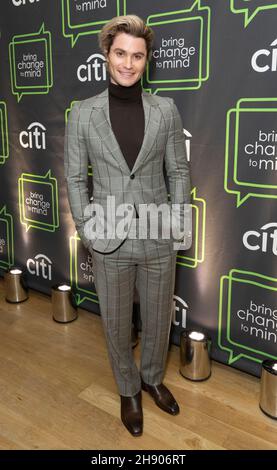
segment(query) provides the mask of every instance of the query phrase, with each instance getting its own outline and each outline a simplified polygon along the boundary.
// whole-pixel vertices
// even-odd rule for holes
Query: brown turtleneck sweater
[[[127,87],[109,82],[109,107],[110,119],[113,131],[117,140],[123,155],[131,171],[138,155],[143,141],[144,133],[144,112],[141,93],[142,93],[141,83],[139,79],[134,85]]]

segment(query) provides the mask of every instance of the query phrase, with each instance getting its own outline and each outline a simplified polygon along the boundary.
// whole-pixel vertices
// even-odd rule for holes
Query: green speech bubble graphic
[[[193,240],[192,247],[188,250],[186,255],[180,253],[184,253],[181,251],[177,254],[177,264],[184,267],[196,268],[198,264],[204,262],[205,252],[205,244],[206,222],[206,201],[202,198],[197,197],[196,192],[197,192],[195,187],[191,192],[192,197],[192,201],[193,227]]]
[[[75,292],[75,297],[77,305],[81,304],[86,300],[99,304],[97,293],[96,294],[94,283],[94,278],[92,261],[91,257],[85,249],[82,244],[82,243],[76,231],[74,236],[70,237],[70,282],[72,287],[73,285]]]
[[[259,12],[273,9],[277,9],[277,4],[275,1],[265,0],[230,0],[230,7],[232,12],[236,14],[244,14],[244,27],[246,28],[249,24]]]
[[[23,95],[34,94],[47,94],[53,85],[52,49],[51,33],[44,30],[44,22],[37,33],[33,33],[13,36],[12,40],[9,45],[9,56],[12,93],[17,96],[18,103]]]
[[[221,349],[228,352],[229,356],[228,363],[231,364],[242,358],[245,358],[260,363],[266,358],[277,359],[276,351],[277,337],[277,279],[257,273],[235,269],[231,269],[228,276],[222,276],[220,282],[219,305],[219,313],[218,344]]]
[[[143,86],[145,90],[155,94],[161,91],[180,90],[192,90],[199,89],[204,81],[208,80],[210,72],[210,27],[211,19],[210,7],[200,5],[202,0],[196,0],[191,7],[186,9],[150,15],[147,19],[147,24],[154,30],[156,41],[153,49],[153,53],[151,62],[147,64],[145,76],[143,78]],[[126,0],[123,8],[126,13]]]
[[[27,231],[32,227],[36,229],[54,232],[59,226],[58,197],[57,179],[51,176],[51,169],[43,176],[26,173],[22,173],[18,181],[20,215],[20,221],[25,226]]]
[[[9,143],[8,130],[7,113],[7,109],[6,104],[4,101],[0,101],[0,164],[4,164],[6,160],[9,156]]]
[[[120,0],[101,0],[97,2],[90,2],[82,0],[61,0],[62,10],[62,31],[65,38],[70,38],[72,48],[74,47],[78,39],[82,36],[96,34],[100,32],[103,25],[109,21],[112,18],[120,15]]]
[[[6,210],[6,206],[3,206],[0,210],[0,268],[8,269],[14,265],[14,243],[13,232],[14,234],[13,225],[13,219],[11,215]]]
[[[237,198],[237,207],[241,206],[249,197],[270,198],[276,198],[277,185],[275,176],[276,166],[275,151],[277,152],[275,137],[275,133],[273,130],[276,120],[277,105],[277,98],[242,98],[237,103],[236,107],[229,110],[227,114],[226,125],[225,160],[224,189],[229,193],[236,194]],[[249,137],[250,133],[249,142],[245,140]]]

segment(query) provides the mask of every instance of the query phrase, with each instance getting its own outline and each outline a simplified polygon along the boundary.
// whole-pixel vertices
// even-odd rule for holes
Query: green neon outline
[[[9,136],[8,132],[7,111],[7,107],[5,102],[4,101],[0,101],[0,127],[2,143],[2,147],[3,153],[0,157],[0,164],[4,164],[7,158],[9,158]]]
[[[79,32],[76,36],[67,32],[66,27],[69,29],[74,29],[89,28],[87,27],[102,25],[108,22],[110,19],[76,25],[73,25],[70,23],[71,19],[70,7],[69,2],[71,0],[61,0],[62,13],[61,17],[62,21],[62,33],[65,38],[71,38],[71,47],[73,48],[80,36],[98,34],[101,30],[101,28],[97,28],[96,30],[92,31],[93,30],[83,31]],[[116,0],[116,15],[113,16],[120,16],[120,4],[121,0]]]
[[[237,119],[236,120],[235,139],[234,172],[234,180],[237,185],[255,187],[268,188],[277,189],[277,185],[267,185],[258,183],[252,184],[248,182],[239,181],[237,178],[237,169],[238,157],[239,135],[239,128],[240,114],[246,112],[254,112],[252,113],[259,112],[277,112],[277,108],[262,108],[258,110],[251,108],[243,108],[245,109],[241,109],[238,113],[236,112]]]
[[[257,7],[254,11],[254,12],[249,15],[248,12],[250,9],[246,7],[247,8],[239,8],[239,9],[234,6],[234,1],[236,0],[230,0],[230,8],[232,13],[237,14],[243,13],[244,15],[244,28],[246,28],[249,24],[260,11],[268,10],[271,9],[275,9],[277,8],[277,4],[273,5],[269,5]]]
[[[71,15],[70,6],[69,4],[70,0],[66,0],[67,4],[66,5],[66,10],[67,16],[69,21],[68,21],[67,25],[72,29],[80,27],[77,23],[77,25],[74,25],[70,23],[71,19]],[[110,20],[108,19],[104,20],[102,20],[90,23],[82,23],[81,27],[92,26],[102,24],[104,24]],[[120,0],[116,0],[116,6],[117,12],[116,16],[120,15],[119,14],[120,4]]]
[[[146,68],[146,77],[147,83],[151,84],[160,83],[177,83],[192,82],[196,82],[199,84],[202,80],[201,75],[202,77],[202,61],[203,39],[203,18],[201,17],[192,17],[190,18],[178,19],[171,21],[162,21],[155,23],[151,23],[151,26],[166,24],[170,23],[171,24],[177,22],[182,22],[199,20],[200,22],[200,38],[199,45],[200,43],[199,52],[199,58],[198,63],[199,77],[197,78],[180,79],[172,80],[150,80],[149,77],[149,67],[150,69],[149,63],[147,63]]]
[[[47,72],[48,68],[48,58],[47,53],[48,55],[48,49],[47,42],[46,38],[38,38],[40,39],[22,41],[20,42],[14,42],[12,43],[13,53],[14,58],[15,56],[14,46],[23,44],[28,43],[41,42],[45,42],[45,47],[46,55],[45,53],[46,61],[46,66],[45,70],[46,80],[46,85],[25,86],[19,85],[17,83],[17,76],[15,68],[15,62],[13,62],[14,82],[15,88],[18,89],[25,89],[46,88],[50,88],[50,86],[48,83],[48,76]]]
[[[193,202],[196,201],[199,203],[198,206],[194,204],[190,205],[195,211],[195,231],[194,229],[195,237],[194,244],[195,248],[195,252],[194,257],[185,256],[177,254],[177,260],[176,264],[183,266],[193,268],[197,268],[198,264],[203,262],[205,257],[205,247],[206,225],[206,201],[202,198],[196,197],[196,188],[195,186],[191,192]],[[199,236],[200,232],[199,230],[200,226],[202,229],[201,245],[199,245]],[[201,223],[200,221],[200,206],[201,208],[202,214]],[[179,259],[184,260],[182,263]],[[201,253],[199,257],[199,252]]]
[[[52,184],[48,182],[42,182],[44,181],[38,182],[37,181],[25,178],[23,178],[22,180],[21,178],[22,191],[24,191],[24,183],[35,183],[44,185],[52,187],[51,188],[51,199],[53,202],[53,199],[54,193]],[[40,224],[40,222],[35,221],[32,219],[31,219],[26,215],[25,210],[26,207],[23,203],[23,208],[22,206],[23,212],[23,220],[29,222],[35,222]],[[52,224],[41,222],[42,225],[49,226],[53,227],[53,224]],[[54,219],[54,207],[52,207],[52,219]]]
[[[218,338],[218,344],[221,349],[229,352],[229,357],[228,364],[231,364],[244,357],[255,362],[261,363],[263,359],[258,359],[243,352],[237,355],[235,355],[233,350],[223,345],[222,336],[223,305],[223,287],[224,282],[228,281],[228,297],[226,322],[227,328],[226,340],[233,345],[261,356],[277,359],[277,357],[249,347],[231,340],[230,338],[231,320],[231,309],[232,287],[232,281],[234,280],[238,282],[253,285],[270,290],[273,290],[277,292],[277,287],[275,288],[261,283],[246,279],[241,279],[233,276],[233,273],[246,275],[250,275],[270,281],[277,282],[277,279],[257,273],[243,270],[233,269],[229,271],[229,276],[221,276],[220,281],[219,304],[219,315]]]
[[[0,268],[9,268],[14,265],[14,238],[13,219],[12,215],[6,212],[6,205],[0,209],[0,221],[4,222],[6,224],[7,242],[7,249],[8,261],[6,262],[0,259]]]
[[[99,304],[97,293],[93,291],[82,288],[78,285],[78,266],[77,268],[78,261],[77,257],[78,249],[77,245],[81,240],[76,231],[75,235],[70,237],[69,247],[70,255],[70,284],[76,288],[79,292],[75,296],[77,304],[78,305],[82,304],[86,300]],[[81,296],[80,292],[84,293],[89,295]],[[97,298],[90,297],[91,295]]]
[[[65,113],[64,118],[65,120],[65,124],[67,124],[68,118],[69,113],[71,112],[72,108],[75,103],[79,102],[79,100],[74,100],[70,102],[70,106],[69,107],[65,109]]]
[[[145,87],[144,90],[150,92],[148,93],[156,94],[161,91],[174,91],[193,90],[197,90],[202,86],[202,82],[209,80],[210,70],[210,46],[211,24],[211,8],[207,6],[203,7],[201,4],[201,0],[196,0],[190,8],[182,10],[178,10],[170,12],[156,14],[148,16],[146,23],[150,25],[149,20],[152,18],[158,18],[166,16],[174,15],[182,13],[188,13],[193,12],[194,9],[197,9],[197,12],[205,11],[207,15],[207,33],[206,37],[207,41],[206,50],[205,48],[206,62],[205,64],[206,68],[206,76],[201,78],[200,82],[196,86],[176,87],[165,87],[153,89]],[[127,14],[127,0],[123,0],[123,14]],[[203,48],[202,50],[202,57],[203,55]],[[201,66],[202,69],[202,63]]]
[[[0,106],[0,122],[1,140],[2,144],[0,150],[2,155],[6,154],[5,153],[4,148],[5,144],[4,135],[4,117],[3,112]]]
[[[242,98],[237,101],[236,108],[232,108],[228,110],[226,117],[226,125],[225,148],[225,160],[224,183],[224,188],[226,192],[232,194],[236,194],[237,198],[236,203],[236,207],[239,207],[250,197],[268,198],[273,199],[277,198],[277,195],[256,193],[254,192],[248,192],[243,196],[241,198],[241,191],[230,189],[228,185],[234,182],[235,184],[234,178],[229,180],[229,162],[233,169],[233,178],[237,171],[235,167],[236,160],[235,159],[235,149],[234,151],[234,160],[232,165],[231,155],[229,155],[230,151],[231,120],[231,117],[234,113],[236,116],[236,122],[234,135],[235,139],[234,147],[238,149],[238,141],[236,141],[238,138],[238,117],[240,112],[260,112],[258,111],[264,112],[268,110],[270,111],[277,110],[276,108],[240,108],[241,104],[248,103],[262,103],[266,102],[275,103],[277,102],[277,98]],[[244,185],[241,182],[241,186],[259,187],[271,189],[275,189],[275,186],[269,185],[262,185],[257,183]]]
[[[51,176],[51,169],[43,176],[30,174],[28,173],[22,173],[18,180],[19,201],[20,215],[20,221],[22,225],[26,226],[26,232],[31,228],[53,232],[59,227],[58,197],[58,190],[57,179]],[[51,202],[52,206],[52,213],[53,223],[51,224],[44,222],[37,221],[27,218],[25,214],[24,182],[29,182],[33,183],[50,185],[52,198]],[[25,220],[33,223],[30,224],[26,223]],[[41,181],[46,179],[50,181]]]
[[[29,33],[21,35],[16,35],[12,37],[12,40],[9,44],[9,56],[10,74],[12,95],[13,94],[17,96],[17,101],[19,102],[23,95],[48,94],[50,89],[53,85],[53,74],[52,51],[52,40],[51,31],[44,31],[44,22],[40,29],[37,33]],[[17,77],[15,63],[15,46],[25,43],[39,42],[37,41],[45,41],[46,45],[45,50],[45,67],[46,85],[22,86],[16,86]],[[17,88],[29,89],[33,90],[31,92],[27,91],[17,91]],[[45,37],[35,38],[40,35],[44,35]],[[29,38],[31,39],[22,40],[22,38]],[[33,91],[37,89],[41,91]]]

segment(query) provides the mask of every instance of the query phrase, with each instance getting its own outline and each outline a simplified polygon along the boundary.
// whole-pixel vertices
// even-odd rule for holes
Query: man
[[[182,125],[179,113],[172,99],[155,96],[142,91],[140,81],[152,52],[153,32],[137,15],[128,15],[114,18],[104,26],[99,36],[100,47],[105,55],[110,79],[109,86],[100,94],[75,104],[70,114],[65,134],[65,173],[72,216],[81,239],[92,255],[95,281],[110,361],[121,399],[121,420],[133,436],[141,436],[143,428],[143,416],[141,402],[141,389],[147,391],[161,409],[173,415],[179,414],[178,404],[171,393],[162,382],[166,363],[171,322],[172,301],[174,290],[176,258],[173,241],[181,237],[162,238],[161,233],[155,238],[149,236],[149,228],[144,228],[144,237],[139,238],[137,228],[142,218],[140,209],[154,204],[172,208],[174,204],[189,205],[190,197],[190,180]],[[139,293],[142,326],[140,374],[137,368],[132,354],[131,330],[134,290],[136,285]],[[93,167],[93,205],[89,202],[87,178],[88,160]],[[168,177],[171,202],[169,205],[164,175],[164,165]],[[149,216],[159,225],[157,211],[153,217]],[[112,217],[111,200],[117,213]],[[184,209],[179,218],[184,220]]]

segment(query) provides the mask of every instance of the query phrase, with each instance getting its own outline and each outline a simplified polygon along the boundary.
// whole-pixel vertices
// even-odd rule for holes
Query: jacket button
[[[131,179],[134,179],[135,177],[134,173],[133,175],[132,173],[130,176]]]

